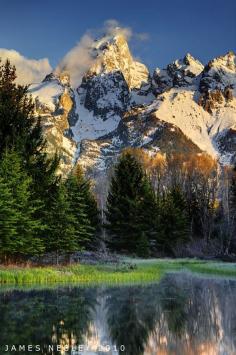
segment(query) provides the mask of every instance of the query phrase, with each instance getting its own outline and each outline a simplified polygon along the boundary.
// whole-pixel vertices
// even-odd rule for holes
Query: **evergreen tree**
[[[16,70],[7,59],[5,64],[0,64],[0,158],[4,154],[5,150],[14,148],[23,157],[22,161],[27,172],[32,177],[32,192],[35,199],[40,199],[43,203],[38,211],[38,217],[44,219],[44,223],[47,223],[47,213],[50,208],[50,203],[58,187],[59,179],[55,174],[60,160],[57,156],[49,159],[45,151],[45,147],[46,143],[43,135],[40,117],[34,116],[34,105],[32,100],[28,93],[28,87],[15,84],[16,74]]]
[[[153,189],[150,181],[146,174],[143,174],[143,195],[140,202],[139,207],[140,210],[139,215],[139,222],[140,226],[142,226],[141,230],[143,230],[144,234],[146,234],[147,240],[151,242],[155,241],[156,238],[158,238],[158,216],[159,210],[157,201],[157,197],[155,194],[154,189]],[[143,238],[142,233],[141,232],[142,239]]]
[[[52,160],[44,158],[44,152],[43,155],[36,160],[31,166],[29,174],[31,175],[32,179],[32,198],[41,200],[41,205],[37,212],[37,218],[41,220],[44,225],[45,225],[47,230],[50,228],[52,222],[50,212],[53,207],[55,201],[59,195],[59,191],[61,182],[61,177],[55,174],[58,167],[59,161],[58,157],[56,155]],[[45,246],[47,246],[47,236],[46,231],[41,234],[45,242]]]
[[[142,232],[137,242],[136,249],[137,255],[140,257],[144,257],[144,258],[149,256],[150,252],[149,239],[148,241],[147,235],[143,232]]]
[[[17,236],[17,223],[19,219],[19,213],[15,207],[15,201],[11,192],[11,191],[2,177],[0,177],[0,259],[4,259],[5,263],[7,261],[7,257],[11,254],[12,250],[12,244]]]
[[[51,251],[56,252],[58,263],[58,256],[60,252],[70,253],[78,250],[78,237],[79,233],[76,229],[76,220],[68,197],[66,188],[64,184],[60,184],[56,195],[54,196],[48,218],[49,222],[47,233],[48,233],[47,244],[47,251]]]
[[[14,148],[23,153],[25,156],[30,157],[35,154],[39,154],[39,148],[43,147],[44,143],[41,133],[41,128],[40,119],[35,117],[33,114],[34,106],[32,100],[27,94],[28,90],[27,86],[18,85],[15,83],[16,75],[16,68],[9,63],[8,59],[5,64],[0,64],[0,155],[4,152],[6,148]]]
[[[158,240],[158,245],[162,248],[167,252],[172,253],[174,249],[177,244],[186,241],[188,237],[189,227],[189,221],[186,208],[186,203],[182,191],[178,187],[174,187],[164,195],[160,208],[160,217],[159,222],[160,234]]]
[[[37,211],[40,207],[40,201],[32,198],[31,189],[32,180],[26,173],[23,167],[22,159],[20,158],[19,154],[14,151],[3,153],[0,163],[1,195],[0,214],[3,219],[1,223],[2,228],[1,233],[1,252],[6,255],[12,255],[15,257],[39,254],[44,250],[43,243],[40,237],[40,235],[44,227],[40,220],[36,217]],[[7,197],[9,201],[5,201]]]
[[[86,194],[84,194],[84,190],[81,189],[81,186],[76,176],[72,174],[70,174],[65,184],[72,213],[74,217],[74,221],[73,224],[75,229],[77,233],[77,248],[86,247],[88,243],[92,241],[92,238],[95,232],[95,228],[92,225],[91,221],[87,212],[88,211],[88,207],[86,198]]]
[[[145,175],[139,162],[128,152],[122,155],[116,168],[111,183],[109,194],[107,200],[107,212],[106,210],[107,223],[106,227],[110,235],[110,245],[112,249],[119,251],[139,252],[139,248],[142,240],[149,240],[155,229],[156,210],[155,197],[149,181]]]
[[[90,180],[86,179],[83,172],[82,168],[78,165],[77,164],[74,174],[76,178],[78,189],[79,190],[81,195],[85,202],[85,212],[87,215],[91,225],[94,229],[97,235],[100,231],[100,219],[98,207],[97,202],[91,190],[91,184]]]

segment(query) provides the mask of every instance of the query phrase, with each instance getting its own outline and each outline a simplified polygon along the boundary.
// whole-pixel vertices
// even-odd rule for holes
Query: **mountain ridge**
[[[232,164],[236,160],[236,58],[234,52],[229,52],[225,55],[213,59],[205,66],[189,53],[160,70],[157,68],[152,75],[144,65],[133,58],[124,35],[118,35],[95,41],[90,50],[94,60],[88,71],[84,73],[81,84],[76,88],[71,88],[69,71],[54,72],[46,76],[42,83],[30,87],[30,91],[36,103],[36,113],[42,115],[45,132],[49,142],[49,154],[58,151],[62,157],[62,165],[61,172],[66,175],[77,161],[88,171],[94,173],[104,173],[125,147],[140,147],[154,154],[159,151],[167,154],[176,150],[187,153],[187,151],[206,152],[223,164]]]

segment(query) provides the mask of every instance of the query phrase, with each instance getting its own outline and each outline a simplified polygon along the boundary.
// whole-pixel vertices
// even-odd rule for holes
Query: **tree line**
[[[160,153],[152,155],[138,148],[128,148],[122,154],[114,170],[107,201],[106,220],[106,226],[108,233],[108,245],[115,251],[135,254],[141,256],[156,255],[187,256],[200,256],[205,253],[218,254],[227,254],[236,252],[236,178],[235,169],[228,168],[220,169],[216,161],[205,153],[192,155],[174,154],[167,156]]]
[[[39,255],[45,252],[71,252],[90,247],[96,240],[96,236],[99,226],[99,215],[95,198],[91,190],[90,182],[86,180],[80,167],[75,168],[66,179],[62,179],[56,172],[61,158],[56,155],[50,158],[46,154],[46,141],[43,134],[40,117],[34,116],[34,104],[28,93],[28,87],[15,84],[16,72],[15,68],[7,60],[5,64],[0,63],[0,259],[5,262],[13,261],[35,255]]]

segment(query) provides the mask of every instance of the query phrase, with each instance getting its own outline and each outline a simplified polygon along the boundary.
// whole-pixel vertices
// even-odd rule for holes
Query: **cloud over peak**
[[[105,21],[103,25],[100,29],[92,30],[86,32],[81,39],[64,57],[60,62],[55,70],[55,74],[59,74],[63,71],[69,72],[71,78],[71,82],[74,87],[79,85],[84,74],[86,73],[96,60],[92,54],[91,48],[92,48],[97,38],[103,38],[108,39],[115,36],[119,35],[123,35],[126,39],[128,41],[132,39],[139,41],[147,40],[148,35],[144,33],[136,33],[129,27],[125,27],[120,24],[116,19],[110,19]]]

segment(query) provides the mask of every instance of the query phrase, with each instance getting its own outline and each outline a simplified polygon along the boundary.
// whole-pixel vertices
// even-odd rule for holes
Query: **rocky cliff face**
[[[145,93],[147,86],[150,88],[150,75],[148,70],[145,65],[134,60],[131,54],[126,40],[121,34],[111,38],[106,37],[96,41],[91,49],[91,55],[94,59],[94,63],[84,76],[78,91],[85,107],[96,116],[102,117],[105,121],[113,114],[120,116],[128,109],[132,101],[132,93]]]
[[[47,141],[47,151],[50,155],[59,154],[61,158],[60,171],[61,174],[66,175],[73,167],[77,146],[76,142],[71,137],[71,125],[77,117],[74,92],[69,85],[69,76],[65,82],[65,76],[56,77],[50,73],[41,84],[31,86],[30,92],[35,101],[35,114],[41,116],[43,127]]]
[[[93,55],[95,59],[95,62],[89,70],[87,74],[88,76],[92,76],[97,75],[119,71],[122,73],[129,88],[130,89],[140,89],[143,83],[148,82],[149,78],[149,72],[145,65],[134,60],[131,54],[126,40],[123,35],[117,35],[113,37],[105,37],[100,39],[96,41],[92,50]]]
[[[167,68],[161,70],[158,68],[154,71],[152,83],[153,85],[154,91],[158,94],[162,93],[174,87],[183,87],[188,86],[195,83],[198,76],[203,72],[204,66],[198,60],[194,58],[188,53],[183,59],[177,60],[167,66]]]
[[[107,171],[123,149],[129,146],[136,147],[141,147],[153,154],[159,151],[168,154],[175,151],[189,153],[205,151],[219,160],[223,164],[233,163],[236,157],[236,61],[234,53],[230,52],[223,56],[210,61],[205,67],[188,53],[183,59],[176,60],[164,69],[156,69],[152,77],[146,67],[133,59],[126,40],[121,34],[114,37],[105,37],[95,41],[91,48],[90,54],[93,58],[93,63],[88,71],[84,74],[81,84],[77,89],[70,86],[69,73],[49,74],[42,83],[32,86],[30,90],[36,102],[36,114],[42,115],[44,127],[48,140],[48,153],[58,152],[62,157],[61,173],[66,174],[77,160],[93,176]]]
[[[84,78],[80,90],[81,96],[84,95],[84,107],[94,114],[96,116],[100,116],[105,120],[109,118],[109,114],[114,114],[121,115],[127,110],[130,101],[130,97],[129,88],[125,79],[121,71],[116,70],[109,73],[104,73]],[[84,92],[82,91],[84,88]]]

